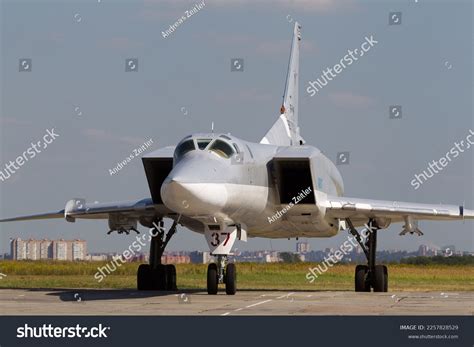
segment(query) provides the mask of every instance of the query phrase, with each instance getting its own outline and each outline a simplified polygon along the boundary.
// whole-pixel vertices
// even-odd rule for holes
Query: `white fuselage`
[[[187,225],[191,230],[202,233],[207,223],[238,224],[244,225],[249,237],[283,238],[292,237],[327,237],[337,234],[339,227],[337,221],[326,219],[323,201],[327,194],[342,195],[343,189],[342,178],[333,164],[316,148],[308,146],[293,148],[251,143],[226,135],[240,152],[242,160],[238,163],[229,159],[223,158],[211,151],[203,150],[190,151],[181,158],[175,158],[174,167],[161,187],[161,194],[164,204],[173,211],[201,222],[202,228],[197,224]],[[290,149],[298,155],[298,151],[304,151],[311,154],[308,167],[311,172],[311,183],[298,190],[290,200],[283,203],[279,197],[279,192],[269,168],[270,162]],[[309,202],[309,194],[314,196],[313,202]]]

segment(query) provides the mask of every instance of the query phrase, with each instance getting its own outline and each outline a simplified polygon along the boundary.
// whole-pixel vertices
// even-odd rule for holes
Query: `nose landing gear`
[[[231,295],[235,295],[237,289],[236,282],[237,280],[236,267],[234,263],[227,264],[228,256],[226,255],[217,255],[217,263],[212,263],[208,265],[207,276],[207,290],[208,294],[213,295],[217,294],[218,290],[218,285],[225,283],[226,294]]]
[[[228,256],[237,237],[242,240],[246,239],[241,235],[245,234],[245,230],[240,224],[224,225],[214,225],[207,225],[205,229],[205,236],[212,254],[217,257],[216,263],[209,264],[207,272],[207,294],[214,295],[218,293],[218,284],[225,284],[226,294],[231,295],[235,295],[237,290],[237,276],[236,265],[233,263],[228,263]]]

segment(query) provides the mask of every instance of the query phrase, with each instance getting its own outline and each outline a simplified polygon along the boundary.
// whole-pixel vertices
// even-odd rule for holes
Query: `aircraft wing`
[[[110,230],[132,230],[136,229],[138,220],[144,226],[152,225],[152,221],[166,217],[173,218],[176,214],[165,206],[161,200],[160,191],[162,183],[171,170],[173,165],[173,159],[174,147],[170,146],[157,150],[142,157],[142,160],[150,189],[151,197],[138,200],[125,201],[101,203],[96,202],[92,203],[88,203],[83,199],[75,198],[67,202],[64,209],[50,212],[32,215],[28,215],[4,219],[0,219],[0,222],[6,222],[64,218],[70,222],[75,222],[75,218],[86,219],[108,219]]]
[[[356,224],[366,223],[368,219],[381,219],[390,220],[390,222],[405,222],[407,226],[411,221],[426,220],[438,220],[442,221],[455,220],[474,219],[474,210],[470,210],[466,209],[462,206],[454,205],[426,204],[405,202],[364,199],[345,197],[328,196],[325,204],[326,214],[331,217],[341,219],[350,218]]]
[[[4,219],[0,219],[0,222],[6,222],[21,221],[36,220],[47,219],[51,219],[64,218],[64,210],[59,210],[61,211],[30,215],[22,216]]]
[[[88,203],[83,199],[73,199],[68,201],[64,209],[57,211],[32,215],[21,216],[12,218],[0,219],[0,222],[24,221],[31,220],[65,218],[67,221],[74,222],[76,218],[87,219],[116,219],[120,217],[130,220],[149,217],[164,216],[169,212],[164,205],[158,205],[154,204],[151,198],[146,198],[139,200],[126,201],[103,203]]]

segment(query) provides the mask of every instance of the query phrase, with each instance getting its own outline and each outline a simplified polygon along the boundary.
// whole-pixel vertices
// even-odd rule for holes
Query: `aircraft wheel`
[[[226,294],[231,295],[235,295],[237,288],[236,284],[237,280],[237,278],[236,267],[234,263],[231,263],[226,266],[225,282],[226,288]]]
[[[151,266],[148,264],[140,264],[137,271],[137,290],[151,290],[153,289],[152,280],[152,275],[153,275]]]
[[[152,286],[154,290],[167,290],[167,277],[166,266],[162,264],[160,264],[154,269],[153,270],[153,275]]]
[[[373,285],[374,292],[384,292],[386,287],[385,280],[386,276],[385,272],[384,267],[383,265],[376,265],[375,268],[374,273],[372,277],[373,281],[372,285]]]
[[[166,289],[170,291],[177,291],[176,280],[176,269],[174,265],[170,264],[165,266],[167,281],[167,287]]]
[[[214,263],[212,263],[208,265],[207,276],[207,290],[208,294],[214,295],[217,294],[218,290],[218,276],[217,265]]]
[[[355,269],[355,291],[358,292],[370,292],[370,286],[366,279],[366,278],[368,271],[368,266],[364,265],[357,265]]]

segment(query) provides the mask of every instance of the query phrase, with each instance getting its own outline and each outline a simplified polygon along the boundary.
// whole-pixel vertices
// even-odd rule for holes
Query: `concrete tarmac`
[[[221,290],[218,295],[210,295],[201,291],[163,292],[140,292],[133,290],[80,290],[0,289],[0,315],[209,315],[218,316],[241,315],[474,315],[474,292],[399,292],[377,293],[358,293],[346,291],[329,291],[313,292],[299,291],[291,292],[287,291],[247,290],[238,291],[235,296],[228,296]]]

